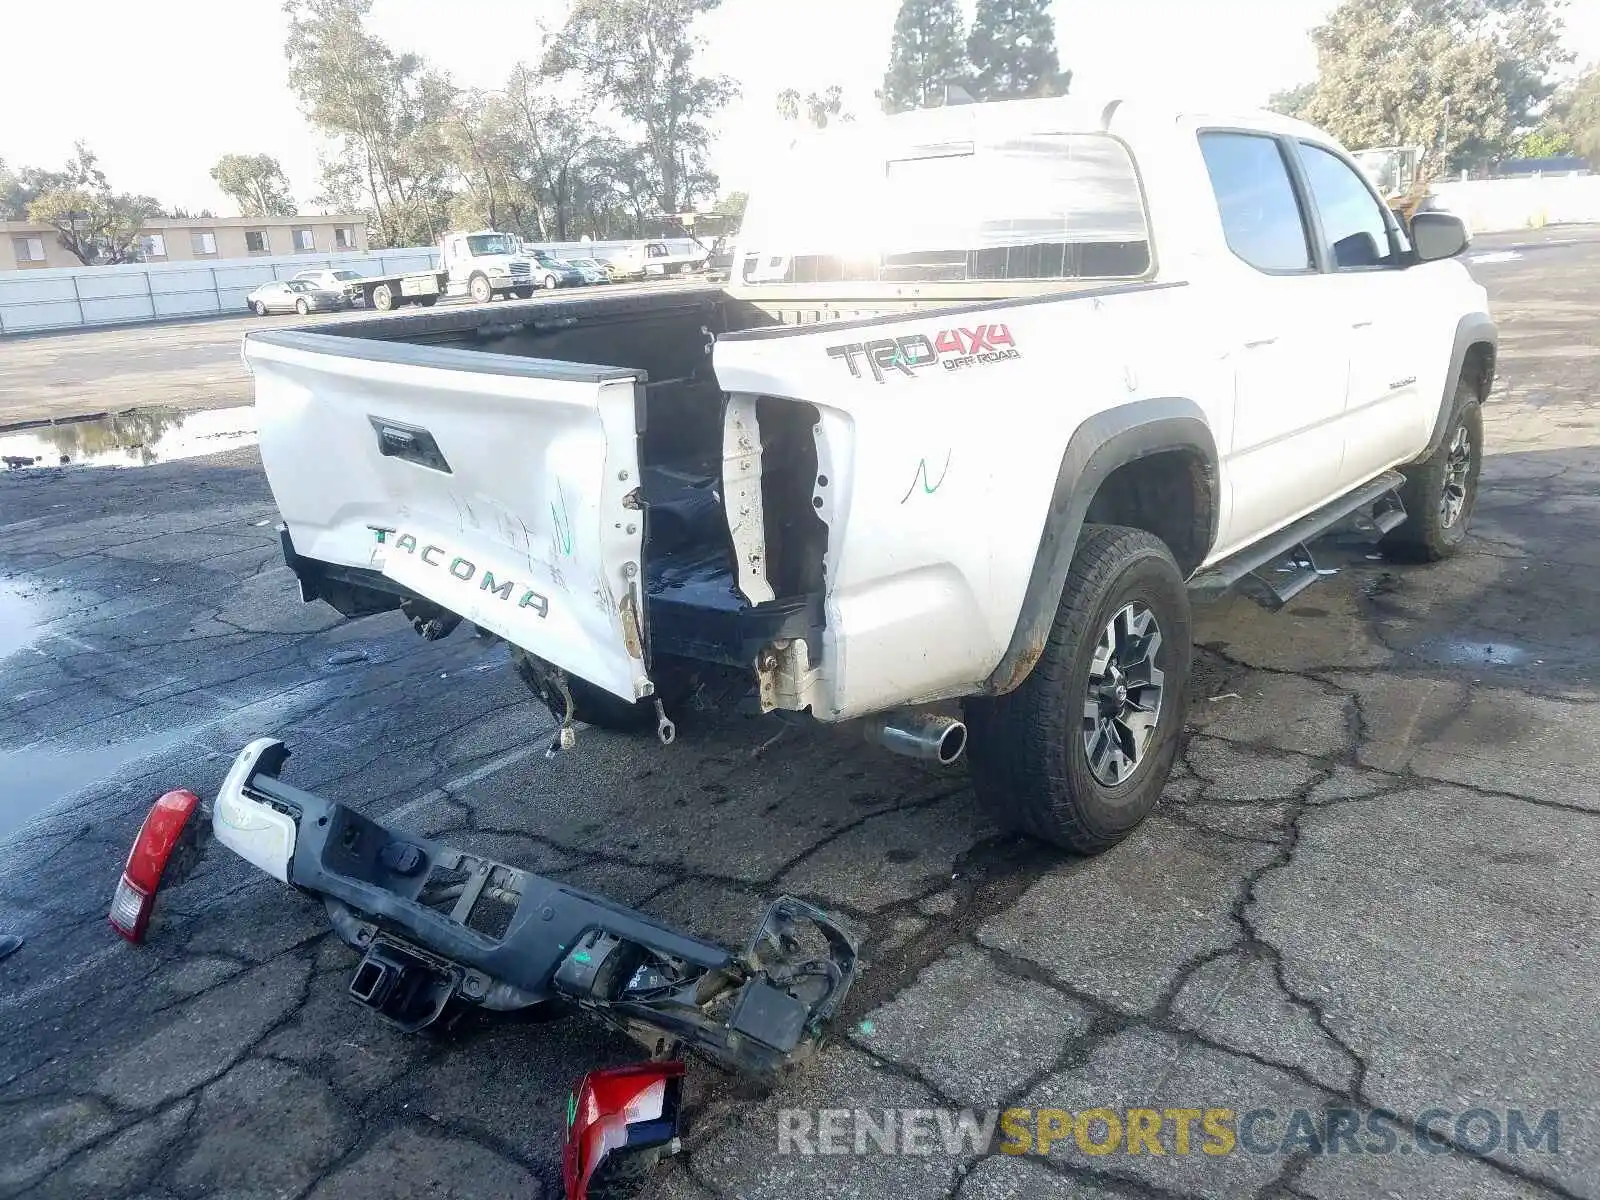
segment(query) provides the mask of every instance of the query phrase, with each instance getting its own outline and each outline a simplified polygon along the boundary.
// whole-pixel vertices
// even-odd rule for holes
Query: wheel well
[[[1194,449],[1173,449],[1146,455],[1118,467],[1102,481],[1084,516],[1087,523],[1121,525],[1142,529],[1160,538],[1168,547],[1185,578],[1199,566],[1209,552],[1214,530],[1216,511],[1215,474],[1206,458]]]
[[[1494,374],[1496,354],[1495,348],[1487,342],[1477,342],[1469,347],[1463,359],[1460,378],[1471,381],[1480,402],[1486,402]]]

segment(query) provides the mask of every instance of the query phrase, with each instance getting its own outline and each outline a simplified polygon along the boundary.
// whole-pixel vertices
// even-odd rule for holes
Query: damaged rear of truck
[[[553,747],[571,745],[577,722],[675,735],[671,714],[700,670],[745,671],[762,710],[804,711],[825,722],[859,718],[889,748],[948,763],[963,753],[967,726],[939,702],[1010,692],[1029,674],[1050,631],[1081,513],[1060,490],[1064,448],[1089,413],[1128,396],[1124,351],[1136,326],[1165,321],[1176,290],[1155,280],[1141,189],[1126,146],[1100,129],[1019,139],[1015,115],[952,146],[949,115],[918,114],[901,125],[923,137],[883,166],[880,143],[862,140],[859,218],[870,236],[934,188],[951,201],[896,253],[866,261],[851,250],[853,231],[790,187],[755,205],[730,287],[691,285],[251,334],[243,351],[255,383],[262,460],[282,517],[281,542],[303,597],[355,617],[400,608],[425,638],[466,626],[507,642],[518,672],[558,718]],[[354,997],[409,1029],[434,1024],[465,1005],[502,1009],[574,1001],[654,1047],[686,1044],[743,1070],[770,1070],[813,1045],[854,978],[855,942],[832,918],[795,899],[779,900],[743,951],[714,947],[598,897],[384,827],[278,779],[287,748],[266,739],[242,753],[212,814],[218,839],[279,878],[322,895],[341,937],[366,955],[350,986]],[[1056,186],[1032,223],[1016,207],[1021,175]],[[974,212],[955,198],[983,171],[991,175]],[[1156,686],[1131,663],[1123,695]],[[1160,753],[1145,740],[1129,746],[1125,767]],[[1192,568],[1205,546],[1179,538]]]
[[[1306,286],[1253,269],[1257,183],[1236,194],[1202,146],[1243,137],[1289,188],[1288,164],[1302,153],[1344,154],[1309,126],[1262,114],[1254,127],[1059,99],[914,112],[797,150],[784,178],[753,197],[727,287],[686,285],[250,334],[243,351],[255,381],[261,453],[302,597],[355,617],[399,608],[430,639],[465,625],[506,642],[518,672],[557,718],[552,749],[571,746],[578,722],[676,735],[672,715],[699,671],[742,672],[763,711],[800,711],[826,723],[857,719],[885,747],[943,763],[969,753],[976,793],[1007,825],[1076,852],[1102,851],[1129,834],[1157,802],[1184,725],[1191,649],[1188,587],[1199,579],[1224,587],[1286,550],[1300,571],[1302,540],[1349,516],[1410,557],[1441,557],[1455,547],[1476,490],[1480,403],[1493,376],[1493,328],[1460,264],[1428,263],[1389,218],[1331,248],[1311,200],[1300,201]],[[795,899],[779,900],[743,952],[712,947],[602,898],[385,827],[279,780],[284,747],[263,741],[242,754],[213,812],[216,836],[273,875],[323,896],[341,936],[366,954],[351,994],[409,1028],[469,1005],[506,1009],[566,998],[650,1043],[690,1044],[739,1068],[767,1070],[814,1044],[853,978],[856,943],[836,921]],[[1384,251],[1398,271],[1365,299],[1335,278],[1335,251],[1375,262]],[[1404,310],[1407,339],[1351,338]],[[1458,254],[1465,235],[1441,219],[1431,256]],[[1422,501],[1427,521],[1407,523],[1405,505]]]

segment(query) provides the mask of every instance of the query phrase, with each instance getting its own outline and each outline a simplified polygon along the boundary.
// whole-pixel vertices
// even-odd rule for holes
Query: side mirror
[[[1416,212],[1411,219],[1411,238],[1418,260],[1424,262],[1454,257],[1463,252],[1470,243],[1470,236],[1463,221],[1455,215],[1442,212]]]

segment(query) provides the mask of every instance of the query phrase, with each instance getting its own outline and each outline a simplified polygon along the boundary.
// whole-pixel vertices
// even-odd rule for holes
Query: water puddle
[[[1420,657],[1438,663],[1461,666],[1516,666],[1535,661],[1534,653],[1528,649],[1506,642],[1487,640],[1444,639],[1422,643],[1413,651]]]
[[[0,661],[29,644],[33,637],[38,620],[38,615],[34,605],[13,585],[0,580]]]
[[[10,470],[49,467],[116,467],[145,466],[191,458],[257,444],[256,417],[253,405],[195,412],[156,408],[133,410],[103,417],[52,424],[0,434],[0,463]]]
[[[82,750],[36,746],[23,747],[0,754],[0,841],[9,837],[30,820],[91,786],[113,780],[130,765],[179,745],[196,734],[195,728],[164,731],[112,745]]]

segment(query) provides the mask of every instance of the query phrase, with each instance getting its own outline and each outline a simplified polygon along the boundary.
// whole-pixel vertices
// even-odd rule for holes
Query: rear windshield
[[[1151,264],[1148,229],[1138,177],[1124,144],[1103,134],[1038,133],[990,141],[964,141],[883,152],[881,144],[825,139],[794,152],[786,176],[759,195],[741,231],[740,272],[747,284],[1131,278],[1147,274]]]

